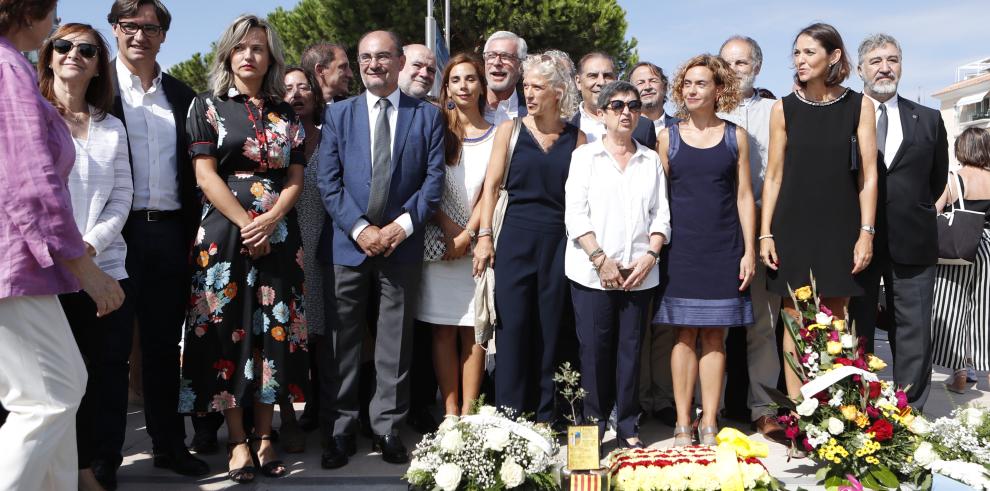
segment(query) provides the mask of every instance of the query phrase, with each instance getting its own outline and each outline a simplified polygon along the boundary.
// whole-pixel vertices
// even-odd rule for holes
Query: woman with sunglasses
[[[670,182],[672,239],[660,268],[660,299],[653,323],[678,330],[671,356],[671,368],[677,417],[673,444],[679,446],[692,444],[692,402],[696,381],[700,377],[702,414],[698,426],[699,444],[714,445],[725,366],[724,340],[726,328],[754,323],[748,288],[755,273],[756,260],[755,237],[755,206],[749,173],[747,136],[743,129],[717,117],[716,112],[730,112],[742,98],[738,80],[726,62],[715,56],[706,54],[693,57],[679,69],[672,86],[672,96],[682,120],[659,135],[658,152]],[[700,358],[696,348],[700,337]]]
[[[75,163],[69,176],[68,185],[75,222],[83,238],[87,254],[92,257],[103,271],[119,282],[122,289],[128,290],[125,266],[126,247],[121,233],[131,208],[133,189],[125,129],[121,121],[108,113],[112,109],[113,91],[107,46],[101,35],[91,25],[71,23],[62,26],[46,41],[39,55],[38,70],[41,93],[56,107],[69,128],[75,148]],[[102,490],[90,467],[101,442],[97,414],[99,407],[99,366],[102,361],[102,351],[110,342],[103,333],[127,331],[120,328],[132,322],[127,304],[110,315],[98,317],[92,300],[82,292],[62,294],[59,298],[88,370],[86,391],[76,416],[80,490]]]
[[[116,281],[99,268],[89,254],[74,219],[67,181],[76,156],[70,132],[56,109],[40,94],[34,69],[20,52],[38,50],[51,30],[56,1],[52,0],[0,0],[0,186],[4,193],[0,214],[0,375],[0,402],[11,412],[0,429],[0,489],[75,489],[79,484],[75,436],[75,416],[86,385],[86,369],[56,295],[82,290],[92,299],[91,310],[105,317],[122,304],[125,295]]]
[[[617,414],[617,440],[620,447],[644,447],[638,436],[638,382],[642,333],[649,320],[649,308],[659,277],[656,267],[661,249],[670,235],[670,219],[665,176],[655,151],[636,142],[632,137],[640,116],[642,105],[637,89],[627,81],[611,82],[601,90],[597,100],[598,116],[605,124],[606,132],[603,138],[578,148],[572,155],[569,174],[565,187],[566,199],[565,222],[569,239],[565,257],[565,272],[570,281],[570,289],[580,347],[581,385],[588,393],[584,400],[584,416],[598,421],[600,437],[604,435],[605,423],[614,403]]]

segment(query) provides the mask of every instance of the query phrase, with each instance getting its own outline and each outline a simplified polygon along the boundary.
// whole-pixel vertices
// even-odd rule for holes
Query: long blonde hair
[[[283,45],[278,34],[273,27],[264,20],[254,15],[244,14],[233,21],[226,29],[217,43],[216,54],[210,72],[210,86],[214,95],[218,97],[225,96],[230,88],[234,87],[234,76],[230,63],[231,54],[235,48],[245,37],[251,28],[262,28],[266,32],[270,61],[259,95],[264,97],[282,100],[285,92],[284,81],[285,66]]]

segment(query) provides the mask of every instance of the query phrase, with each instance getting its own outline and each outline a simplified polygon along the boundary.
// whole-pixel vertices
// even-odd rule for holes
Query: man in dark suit
[[[209,468],[205,462],[191,455],[186,448],[183,417],[177,413],[179,385],[179,348],[191,278],[188,256],[198,225],[200,208],[195,189],[195,180],[187,151],[185,118],[195,93],[188,87],[162,71],[155,60],[170,24],[170,13],[159,0],[115,0],[108,17],[118,48],[117,58],[112,64],[115,92],[113,115],[122,120],[127,128],[134,187],[133,210],[122,232],[128,248],[126,266],[134,291],[130,293],[139,326],[143,369],[144,405],[147,430],[152,439],[155,466],[169,468],[180,474],[194,476],[208,474]],[[99,451],[92,469],[105,488],[115,488],[126,424],[128,365],[132,332],[108,334],[107,358],[102,365],[104,385],[102,389],[99,431],[107,433],[107,446]]]
[[[398,88],[398,75],[405,62],[397,36],[389,31],[374,31],[364,35],[358,45],[359,71],[367,91],[346,101],[332,105],[325,114],[319,157],[318,184],[334,228],[332,247],[337,319],[328,325],[333,331],[333,372],[324,377],[323,391],[337,396],[331,405],[320,409],[333,434],[320,462],[326,468],[342,467],[356,451],[355,435],[358,425],[358,370],[368,305],[378,305],[377,333],[374,352],[378,384],[369,411],[374,434],[372,449],[381,452],[384,461],[394,463],[408,462],[408,453],[397,433],[409,407],[409,368],[411,363],[413,311],[417,300],[423,253],[422,225],[432,216],[440,201],[444,178],[443,139],[444,125],[439,110],[431,104],[402,94]]]
[[[593,52],[582,57],[577,66],[576,83],[582,95],[582,102],[579,106],[579,110],[569,123],[578,127],[585,133],[589,143],[601,138],[605,132],[605,127],[598,114],[597,105],[598,94],[605,85],[616,80],[614,62],[610,56],[602,52]],[[653,122],[641,115],[633,132],[633,138],[644,146],[655,150],[657,139]]]
[[[893,312],[893,323],[888,336],[892,348],[894,381],[899,387],[911,386],[907,393],[909,403],[922,410],[928,396],[932,363],[932,351],[930,329],[938,248],[935,203],[945,187],[948,169],[948,150],[946,130],[939,112],[897,96],[897,87],[901,74],[901,48],[894,38],[885,34],[873,34],[860,44],[858,72],[864,83],[864,92],[876,107],[878,159],[880,172],[874,256],[867,270],[862,275],[866,290],[864,296],[852,299],[850,310],[858,334],[866,339],[867,351],[872,351],[878,304],[878,286],[882,277],[886,293],[886,308]]]

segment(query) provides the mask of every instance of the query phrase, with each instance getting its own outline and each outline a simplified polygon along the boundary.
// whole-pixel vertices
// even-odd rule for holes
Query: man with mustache
[[[521,94],[521,87],[518,87],[522,76],[521,65],[527,54],[527,45],[524,39],[509,31],[497,31],[487,39],[482,56],[485,64],[485,75],[488,88],[487,95],[487,104],[484,115],[485,120],[497,126],[502,122],[527,115],[527,111],[524,98]]]
[[[436,77],[437,65],[434,53],[423,44],[411,44],[403,47],[403,52],[406,57],[406,63],[399,75],[399,87],[402,92],[418,99],[427,99]]]
[[[577,65],[577,73],[575,77],[575,82],[581,93],[583,102],[579,106],[579,110],[569,123],[580,128],[586,134],[589,144],[601,138],[606,133],[604,124],[597,115],[596,102],[601,89],[607,84],[616,80],[614,60],[608,54],[601,52],[591,52],[582,57]],[[643,145],[653,150],[656,146],[656,135],[652,121],[641,115],[633,132],[633,138]]]
[[[938,244],[935,203],[945,188],[948,169],[948,147],[946,129],[938,111],[917,104],[896,94],[902,68],[902,50],[896,39],[886,34],[872,34],[860,44],[857,71],[864,83],[864,93],[876,109],[878,161],[878,199],[874,257],[870,265],[860,276],[865,288],[864,296],[851,299],[849,307],[858,335],[865,338],[867,352],[873,351],[880,278],[884,282],[886,309],[894,314],[888,337],[892,350],[894,382],[900,387],[910,386],[907,393],[909,403],[921,411],[928,397],[932,361],[931,323]]]
[[[770,438],[781,441],[785,438],[783,429],[776,421],[776,416],[771,406],[772,401],[764,387],[775,387],[780,373],[779,351],[776,344],[775,324],[780,308],[780,298],[766,291],[766,267],[758,262],[756,276],[750,285],[754,314],[754,323],[743,330],[731,330],[726,341],[728,381],[725,392],[725,410],[728,415],[747,419],[752,422],[753,429]],[[738,107],[729,113],[719,113],[719,117],[732,122],[745,129],[749,139],[749,153],[750,173],[758,217],[767,162],[770,133],[770,118],[774,100],[765,98],[754,88],[755,79],[762,67],[763,55],[759,44],[750,37],[735,35],[726,40],[720,48],[720,57],[727,62],[740,81],[743,98]],[[748,392],[744,389],[748,378]]]

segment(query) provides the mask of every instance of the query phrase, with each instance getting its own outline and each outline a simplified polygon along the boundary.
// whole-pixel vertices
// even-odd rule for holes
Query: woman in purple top
[[[0,188],[6,192],[0,208],[0,402],[11,412],[0,431],[4,449],[0,454],[0,489],[73,489],[77,487],[75,415],[86,384],[86,371],[56,295],[83,289],[93,298],[100,316],[110,313],[122,303],[124,295],[116,281],[100,270],[87,253],[72,213],[66,181],[76,155],[68,129],[57,111],[39,93],[34,69],[19,52],[38,49],[51,28],[56,0],[0,0]]]

